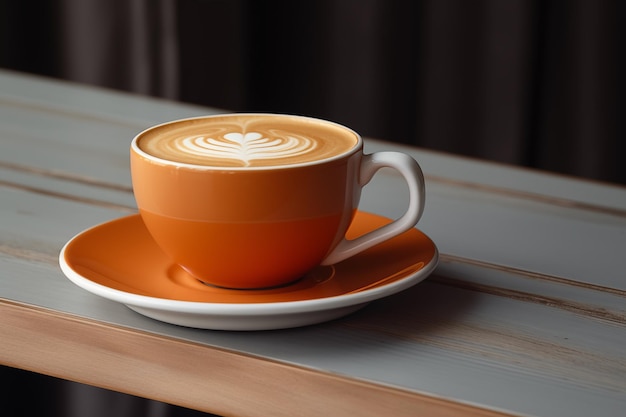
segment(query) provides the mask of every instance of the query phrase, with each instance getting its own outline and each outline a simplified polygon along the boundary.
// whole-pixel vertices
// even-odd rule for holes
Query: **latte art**
[[[358,136],[350,130],[329,122],[295,116],[238,114],[182,120],[158,126],[141,134],[136,145],[146,153],[160,159],[174,162],[212,167],[265,167],[289,165],[320,161],[346,153],[353,149],[359,141]]]
[[[241,161],[246,166],[250,166],[251,160],[276,159],[284,157],[294,157],[302,155],[315,149],[317,145],[314,141],[306,137],[278,131],[271,131],[272,137],[268,137],[258,132],[239,133],[233,132],[227,133],[220,137],[207,137],[201,136],[184,138],[179,141],[173,142],[172,145],[178,152],[191,154],[200,157],[232,159]]]

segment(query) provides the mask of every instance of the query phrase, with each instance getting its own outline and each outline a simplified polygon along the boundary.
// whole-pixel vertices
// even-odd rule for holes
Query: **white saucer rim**
[[[431,261],[419,270],[391,283],[354,293],[321,298],[296,301],[284,301],[265,303],[217,303],[201,302],[167,299],[136,294],[112,288],[95,282],[79,274],[68,265],[64,258],[64,251],[61,252],[60,261],[61,269],[68,279],[78,286],[91,293],[113,301],[144,308],[156,309],[182,313],[207,314],[222,314],[248,316],[262,313],[266,315],[290,313],[302,313],[349,306],[373,301],[402,291],[426,279],[437,266],[439,258],[437,248]]]
[[[77,272],[67,263],[65,255],[67,249],[76,239],[94,229],[123,218],[117,218],[88,228],[72,237],[62,248],[59,254],[59,265],[65,276],[76,285],[91,293],[110,300],[142,308],[192,314],[253,316],[258,314],[273,315],[291,313],[304,313],[346,307],[359,304],[364,304],[402,291],[426,279],[434,270],[439,262],[439,251],[432,239],[428,238],[434,249],[433,257],[420,269],[388,284],[382,284],[373,288],[352,293],[320,298],[295,301],[286,301],[251,303],[220,303],[176,300],[137,294],[109,287],[93,281]],[[136,215],[124,216],[131,217]]]

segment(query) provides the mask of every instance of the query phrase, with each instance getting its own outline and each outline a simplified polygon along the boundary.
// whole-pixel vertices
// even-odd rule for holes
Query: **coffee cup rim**
[[[192,169],[203,171],[261,171],[291,169],[319,165],[346,158],[362,149],[363,143],[362,137],[354,130],[342,124],[327,120],[313,117],[292,114],[274,113],[250,113],[246,112],[234,113],[230,112],[228,113],[220,113],[177,119],[157,124],[143,130],[134,136],[131,142],[131,150],[140,156],[159,164],[181,168]],[[205,165],[173,161],[155,156],[141,149],[137,143],[142,136],[149,132],[170,125],[195,120],[217,118],[226,116],[275,117],[300,119],[334,126],[353,134],[356,139],[356,143],[349,149],[339,154],[317,160],[280,165],[262,166],[248,166],[244,167],[230,166]]]

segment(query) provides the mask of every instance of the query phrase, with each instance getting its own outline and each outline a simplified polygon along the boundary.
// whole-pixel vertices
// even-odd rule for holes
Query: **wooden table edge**
[[[223,415],[260,416],[317,416],[350,415],[369,416],[392,415],[396,417],[407,416],[503,416],[511,414],[417,392],[409,391],[312,369],[189,341],[141,331],[0,298],[0,332],[3,336],[0,363],[9,366],[202,411]],[[121,375],[119,369],[127,370]]]

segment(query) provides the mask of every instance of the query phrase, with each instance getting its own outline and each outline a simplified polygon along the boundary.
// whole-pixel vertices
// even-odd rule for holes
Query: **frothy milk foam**
[[[290,165],[327,159],[344,153],[354,148],[358,141],[356,134],[339,126],[312,119],[290,116],[256,115],[229,115],[231,116],[190,119],[159,126],[144,133],[137,143],[141,150],[158,158],[176,162],[198,165],[222,167],[260,167]]]

